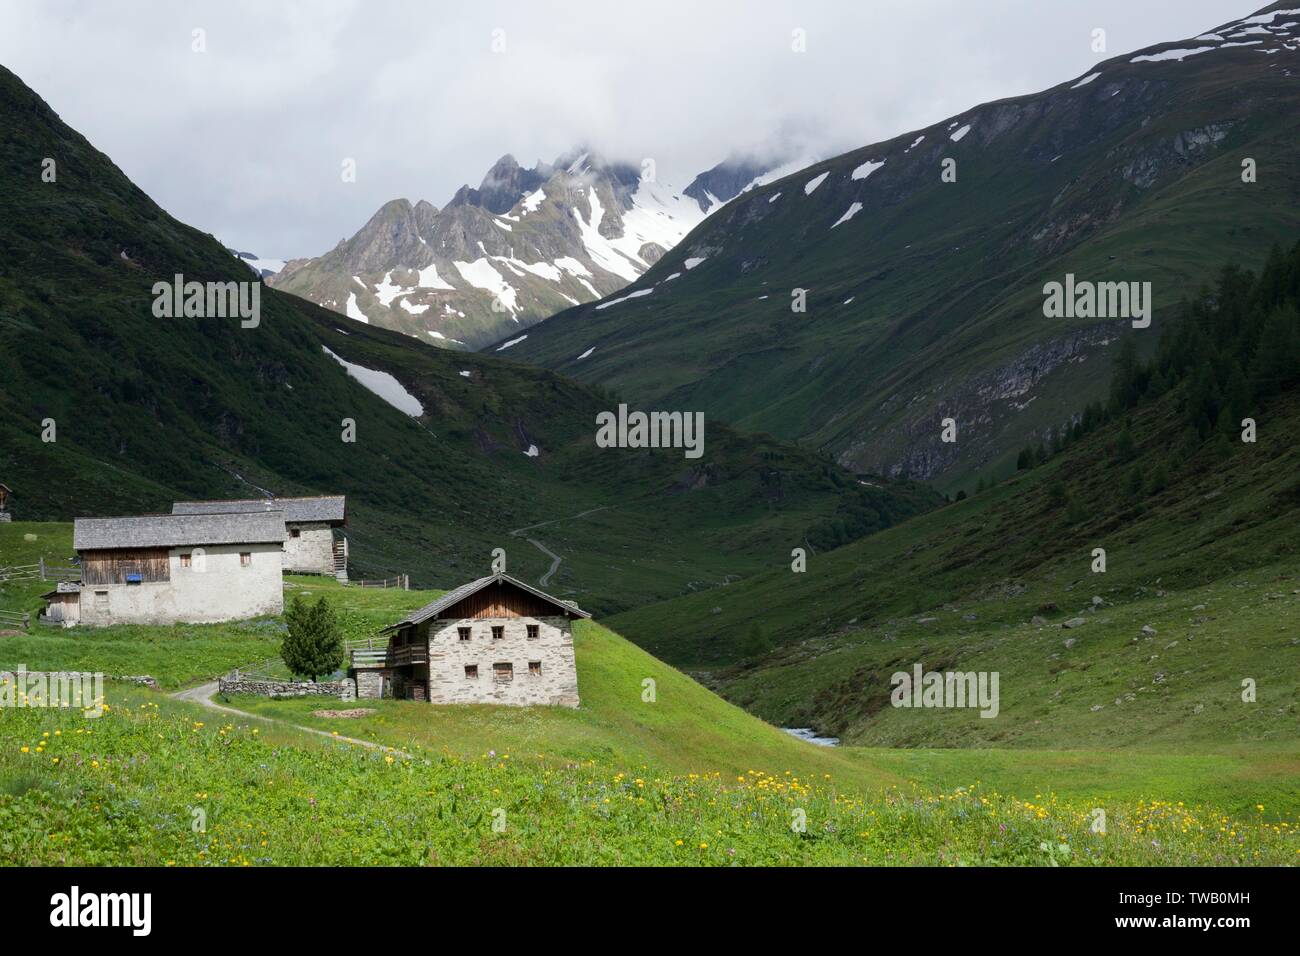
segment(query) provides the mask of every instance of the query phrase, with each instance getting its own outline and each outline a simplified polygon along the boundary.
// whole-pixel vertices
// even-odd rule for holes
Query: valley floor
[[[1294,790],[1300,747],[1291,742],[1203,746],[1106,747],[1085,750],[822,748],[801,742],[737,708],[597,623],[584,622],[576,632],[581,708],[440,707],[405,701],[359,701],[373,713],[355,719],[315,714],[341,706],[326,700],[217,699],[254,717],[215,712],[169,694],[231,668],[274,658],[283,624],[274,619],[222,625],[36,632],[2,638],[0,668],[75,668],[160,677],[158,692],[109,681],[107,714],[90,720],[74,709],[0,708],[0,861],[6,864],[177,865],[537,864],[792,865],[1292,864],[1300,860],[1300,796]],[[430,598],[429,592],[371,591],[291,578],[291,589],[328,594],[350,631],[363,631]],[[380,748],[357,746],[341,738],[374,741]]]

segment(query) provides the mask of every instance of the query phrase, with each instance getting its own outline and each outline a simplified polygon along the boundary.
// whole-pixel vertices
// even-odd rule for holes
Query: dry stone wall
[[[283,681],[243,676],[236,673],[219,680],[219,691],[224,694],[245,694],[275,698],[286,698],[316,696],[335,697],[345,702],[356,700],[356,682],[349,677],[338,681],[317,682],[309,681]]]

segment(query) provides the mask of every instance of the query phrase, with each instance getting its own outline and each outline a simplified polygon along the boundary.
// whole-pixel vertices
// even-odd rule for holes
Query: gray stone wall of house
[[[419,638],[427,638],[429,647],[428,698],[432,703],[484,703],[522,706],[535,705],[579,706],[578,683],[571,620],[562,615],[553,617],[434,620],[420,625]],[[461,640],[459,628],[469,627],[469,640]],[[529,624],[537,627],[537,638],[527,637]],[[501,637],[494,639],[492,627],[501,627]],[[468,676],[467,667],[477,667],[477,676]]]
[[[325,522],[289,522],[287,526],[287,535],[284,547],[283,567],[285,572],[335,575],[332,526]]]
[[[279,544],[233,544],[169,549],[169,580],[134,584],[83,584],[80,594],[80,623],[101,626],[123,623],[165,624],[174,623],[203,623],[282,614],[283,592],[281,548]],[[190,554],[190,567],[182,567],[181,554]],[[244,564],[240,554],[249,554],[248,565]]]
[[[357,696],[357,684],[352,678],[346,678],[336,681],[319,682],[305,681],[281,681],[243,676],[236,672],[219,680],[219,691],[224,694],[245,694],[277,698],[287,698],[317,696],[336,697],[343,701],[354,701]]]

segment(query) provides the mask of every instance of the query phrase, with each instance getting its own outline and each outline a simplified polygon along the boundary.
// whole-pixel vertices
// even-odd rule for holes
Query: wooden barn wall
[[[82,554],[82,583],[88,585],[111,584],[125,584],[127,574],[140,574],[143,582],[165,582],[170,580],[169,550],[164,548],[89,551]]]
[[[440,619],[544,617],[563,613],[552,604],[529,593],[504,585],[498,584],[486,588],[468,596],[440,613]]]

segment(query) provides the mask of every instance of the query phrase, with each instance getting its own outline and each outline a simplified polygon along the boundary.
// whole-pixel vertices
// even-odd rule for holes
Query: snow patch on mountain
[[[345,312],[347,317],[364,323],[369,324],[369,319],[359,307],[357,303],[357,297],[355,291],[349,295],[346,305]]]
[[[623,212],[623,236],[610,241],[619,252],[638,262],[647,265],[640,255],[640,250],[648,243],[659,245],[665,252],[677,245],[705,216],[696,203],[681,195],[674,194],[666,187],[642,180],[632,198],[632,208]]]
[[[382,281],[374,287],[378,299],[383,306],[391,308],[391,302],[398,296],[414,290],[408,290],[392,282],[392,270],[385,274]]]
[[[487,292],[513,315],[517,309],[516,303],[517,295],[516,291],[492,265],[488,258],[484,257],[470,262],[454,261],[453,265],[469,284]]]
[[[285,266],[287,260],[260,257],[252,253],[228,249],[233,254],[247,265],[260,277],[268,277],[281,271]]]
[[[1264,24],[1273,22],[1278,16],[1288,16],[1300,14],[1300,8],[1291,8],[1293,9],[1278,10],[1267,13],[1255,15],[1237,22],[1241,25]]]
[[[520,204],[522,216],[535,211],[546,198],[544,190],[540,188],[524,197]]]
[[[859,202],[853,202],[845,213],[832,225],[832,229],[845,222],[850,220],[863,208],[863,204]]]
[[[829,175],[829,171],[820,174],[807,182],[804,187],[805,194],[810,195],[822,184]]]
[[[628,300],[645,296],[651,294],[654,290],[653,286],[652,288],[639,289],[620,297],[606,301],[595,306],[596,310],[602,310],[621,303]]]
[[[787,177],[820,161],[820,157],[812,156],[804,156],[783,163],[776,167],[754,178],[741,190],[741,194]]]
[[[554,265],[575,277],[591,278],[591,273],[577,258],[567,257],[560,257],[554,260]]]
[[[863,180],[869,177],[873,173],[884,165],[886,161],[872,161],[868,160],[854,169],[851,174],[851,180]]]
[[[454,287],[439,277],[436,264],[432,264],[418,271],[417,282],[418,288],[450,291],[455,291]]]
[[[584,219],[580,210],[574,208],[572,212],[578,224],[584,249],[597,266],[630,282],[639,277],[641,271],[616,248],[613,243],[599,232],[599,225],[605,213],[594,186],[588,190],[589,219]]]
[[[543,262],[528,263],[514,257],[492,256],[493,260],[501,262],[514,270],[519,275],[529,273],[552,282],[560,282],[563,278],[560,270],[555,264]]]
[[[1254,46],[1261,44],[1262,40],[1254,41],[1225,42],[1217,46],[1209,46],[1190,48],[1177,48],[1158,52],[1154,54],[1140,55],[1131,59],[1131,63],[1148,62],[1162,62],[1171,60],[1179,62],[1191,56],[1232,47]]]
[[[371,369],[348,362],[326,347],[322,346],[323,351],[343,366],[349,376],[356,380],[367,389],[400,411],[413,417],[418,417],[424,414],[423,406],[395,377],[386,372]]]

